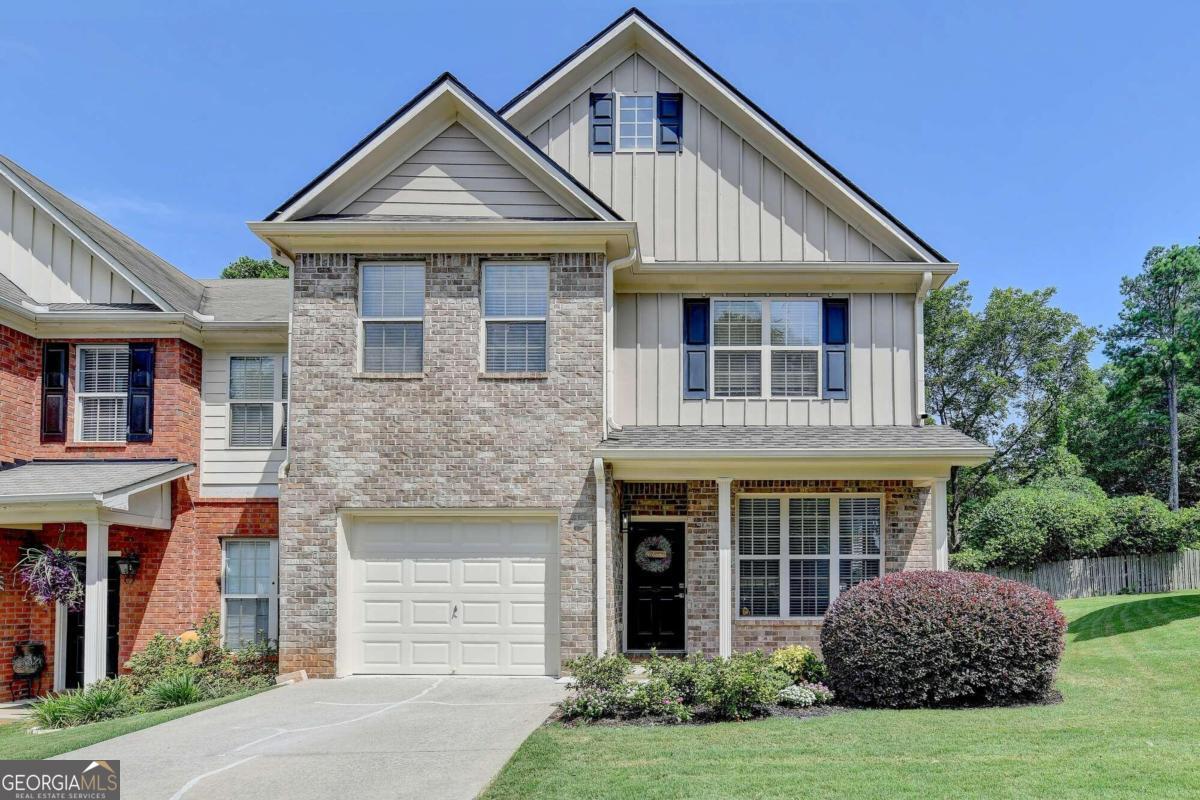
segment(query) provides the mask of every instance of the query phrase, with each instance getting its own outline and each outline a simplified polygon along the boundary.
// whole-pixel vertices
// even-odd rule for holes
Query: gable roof
[[[266,217],[265,221],[299,221],[311,218],[329,219],[329,208],[350,200],[401,161],[456,121],[464,124],[555,200],[581,217],[612,221],[620,218],[616,213],[559,165],[542,152],[450,73],[445,72]]]
[[[38,205],[45,207],[52,215],[57,216],[71,234],[116,272],[165,311],[194,311],[200,308],[203,291],[201,284],[145,247],[32,174],[7,157],[0,155],[0,174]]]
[[[502,107],[498,112],[519,128],[538,119],[539,101],[545,100],[556,86],[566,83],[573,91],[591,83],[587,80],[579,80],[580,74],[595,71],[600,64],[609,62],[614,54],[631,52],[652,46],[661,54],[693,75],[719,96],[723,96],[729,109],[778,141],[782,150],[789,151],[800,170],[824,181],[857,206],[881,228],[900,240],[921,260],[948,263],[947,259],[874,199],[751,100],[733,85],[637,8],[633,7],[536,80]]]

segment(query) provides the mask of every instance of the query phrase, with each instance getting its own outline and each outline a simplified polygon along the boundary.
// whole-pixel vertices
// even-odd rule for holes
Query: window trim
[[[424,370],[424,343],[425,327],[424,323],[426,306],[428,301],[428,265],[423,261],[362,261],[357,264],[357,285],[356,328],[357,342],[355,368],[358,374],[375,375],[400,375],[405,376],[422,375]],[[363,276],[365,267],[404,268],[420,267],[422,271],[422,312],[420,316],[365,316],[363,312]],[[422,363],[419,370],[400,372],[369,372],[364,368],[365,322],[376,323],[399,322],[416,322],[421,324]]]
[[[710,305],[709,320],[709,384],[708,399],[724,401],[735,400],[777,400],[790,401],[799,400],[810,401],[823,399],[823,346],[822,342],[823,304],[821,297],[794,295],[712,295],[708,297]],[[771,301],[812,302],[817,308],[817,345],[775,345],[771,343]],[[772,352],[815,352],[817,365],[816,380],[816,392],[809,396],[772,395],[771,356]],[[717,304],[723,301],[746,301],[759,303],[761,315],[760,341],[758,345],[718,345],[716,340]],[[733,396],[724,396],[716,394],[717,386],[716,355],[718,351],[731,352],[758,352],[760,360],[760,391],[759,395]]]
[[[223,646],[227,640],[226,624],[228,619],[226,599],[268,599],[268,642],[278,642],[279,569],[279,558],[278,539],[269,537],[228,536],[221,539],[220,590],[221,639]],[[245,594],[228,594],[226,580],[228,556],[228,545],[232,543],[248,542],[270,542],[270,557],[274,567],[274,577],[271,583],[271,595]]]
[[[613,91],[614,101],[614,152],[635,153],[657,153],[657,148],[659,123],[658,118],[658,100],[656,91],[644,92],[619,92]],[[622,147],[620,129],[621,121],[621,99],[626,98],[649,98],[651,102],[651,126],[650,145],[644,148],[640,147]]]
[[[852,556],[854,560],[879,560],[879,578],[886,574],[886,550],[887,516],[886,495],[881,492],[844,492],[838,493],[804,492],[763,493],[751,492],[737,495],[732,499],[732,547],[734,560],[732,601],[735,605],[733,618],[739,621],[821,621],[826,615],[790,615],[790,560],[828,560],[830,587],[829,606],[835,602],[840,593],[840,561],[843,557],[839,550],[840,520],[840,499],[878,499],[880,504],[880,553],[876,555]],[[830,551],[828,555],[791,555],[789,551],[789,503],[790,499],[830,499]],[[741,499],[780,499],[780,551],[778,555],[741,555],[738,534],[740,527],[740,503]],[[780,569],[779,603],[780,615],[742,615],[740,605],[741,564],[742,560],[753,561],[777,561]]]
[[[83,351],[124,351],[128,359],[129,347],[128,343],[101,343],[99,344],[80,344],[75,346],[74,351],[75,362],[74,375],[75,379],[73,409],[75,418],[72,427],[73,443],[91,445],[107,445],[128,443],[128,360],[126,372],[126,390],[122,392],[96,392],[84,393],[83,388]],[[122,433],[117,439],[94,439],[86,440],[82,438],[83,424],[83,400],[89,398],[101,398],[122,399],[125,403],[125,418]]]
[[[284,399],[283,386],[287,378],[288,353],[239,351],[227,353],[226,362],[225,398],[226,412],[226,448],[239,451],[266,451],[286,448],[282,435],[283,426],[286,425],[288,400]],[[231,397],[232,378],[232,362],[234,358],[271,358],[274,363],[272,400],[249,400],[235,399]],[[236,445],[232,443],[233,423],[233,406],[238,405],[268,405],[272,405],[272,443],[268,445]]]
[[[479,271],[480,323],[480,338],[479,343],[480,375],[543,375],[549,373],[551,361],[551,328],[549,323],[551,303],[551,281],[553,273],[553,266],[549,261],[531,260],[490,260],[481,262]],[[545,267],[547,272],[546,311],[543,316],[515,315],[489,316],[487,312],[487,299],[485,274],[488,267],[528,267],[539,266]],[[534,371],[518,371],[498,372],[487,369],[487,326],[488,322],[542,322],[545,326],[545,369]]]

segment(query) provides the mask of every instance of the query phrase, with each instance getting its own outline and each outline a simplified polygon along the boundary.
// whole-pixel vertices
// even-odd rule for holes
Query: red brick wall
[[[0,326],[0,463],[30,458],[40,428],[34,404],[40,402],[40,345],[36,339],[5,326]]]

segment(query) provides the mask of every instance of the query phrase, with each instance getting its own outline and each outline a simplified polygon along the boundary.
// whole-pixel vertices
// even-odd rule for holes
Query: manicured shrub
[[[1030,569],[1043,562],[1095,555],[1108,545],[1116,532],[1101,492],[1100,501],[1088,491],[1076,491],[1050,484],[1001,491],[985,506],[968,535],[967,545],[984,553],[988,564],[1009,567]],[[1081,479],[1056,479],[1060,482]]]
[[[163,680],[191,676],[215,697],[271,686],[277,669],[275,649],[268,644],[255,644],[236,651],[225,649],[221,644],[219,616],[214,612],[207,615],[195,631],[195,636],[184,639],[168,637],[160,633],[152,637],[142,649],[133,654],[125,666],[129,670],[128,681],[131,689],[138,693]]]
[[[1105,549],[1105,555],[1118,555],[1165,552],[1177,549],[1181,540],[1181,529],[1180,520],[1161,500],[1148,496],[1124,496],[1107,499],[1108,512],[1115,529],[1115,536]]]
[[[794,645],[781,648],[773,652],[770,658],[770,664],[787,675],[794,683],[807,682],[818,682],[824,679],[827,674],[825,666],[818,655],[810,648],[800,645]]]
[[[800,682],[795,685],[806,689],[814,695],[814,702],[817,706],[832,703],[835,698],[835,693],[823,683]]]
[[[830,683],[841,701],[859,705],[886,707],[931,707],[1014,703],[1042,699],[1050,689],[1062,651],[1066,622],[1049,595],[1030,586],[977,573],[912,571],[897,573],[859,585],[840,595],[828,612],[822,632],[822,651],[830,673]]]
[[[692,718],[693,713],[691,708],[666,680],[652,677],[650,680],[632,685],[625,699],[622,716],[633,717],[660,717],[675,722],[686,722]]]
[[[700,685],[708,666],[708,661],[701,653],[694,653],[685,659],[658,656],[654,654],[647,665],[647,671],[652,677],[662,679],[683,702],[691,706],[698,702]]]
[[[59,728],[76,726],[127,715],[141,710],[135,702],[127,682],[121,678],[99,681],[85,688],[66,691],[40,699],[31,707],[31,716],[39,727]]]
[[[781,705],[792,707],[809,707],[816,704],[816,694],[807,688],[798,684],[792,684],[781,689],[778,696],[778,700]]]
[[[619,654],[610,654],[598,658],[592,655],[585,655],[564,663],[574,680],[574,686],[582,690],[594,689],[603,690],[611,690],[623,685],[631,672],[632,666],[628,659]]]
[[[208,690],[193,674],[185,673],[172,677],[164,678],[149,686],[145,691],[146,702],[152,708],[170,708],[189,704],[201,701],[209,696]]]
[[[777,701],[780,690],[790,682],[786,674],[772,667],[767,657],[759,651],[748,653],[736,654],[728,658],[715,658],[711,660],[701,679],[698,692],[700,701],[715,719],[742,720],[761,715],[768,705]]]

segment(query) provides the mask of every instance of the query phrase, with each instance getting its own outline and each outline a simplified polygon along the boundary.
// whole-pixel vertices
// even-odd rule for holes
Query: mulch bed
[[[689,722],[677,722],[673,719],[661,717],[607,718],[591,721],[579,719],[569,720],[564,719],[556,712],[546,723],[560,724],[569,727],[650,727],[684,725],[703,725],[730,721],[712,718],[704,708],[698,708]],[[754,719],[763,719],[771,717],[788,717],[796,719],[805,719],[823,717],[854,710],[850,708],[833,704],[800,708],[788,707],[776,705],[765,707],[762,714]]]

